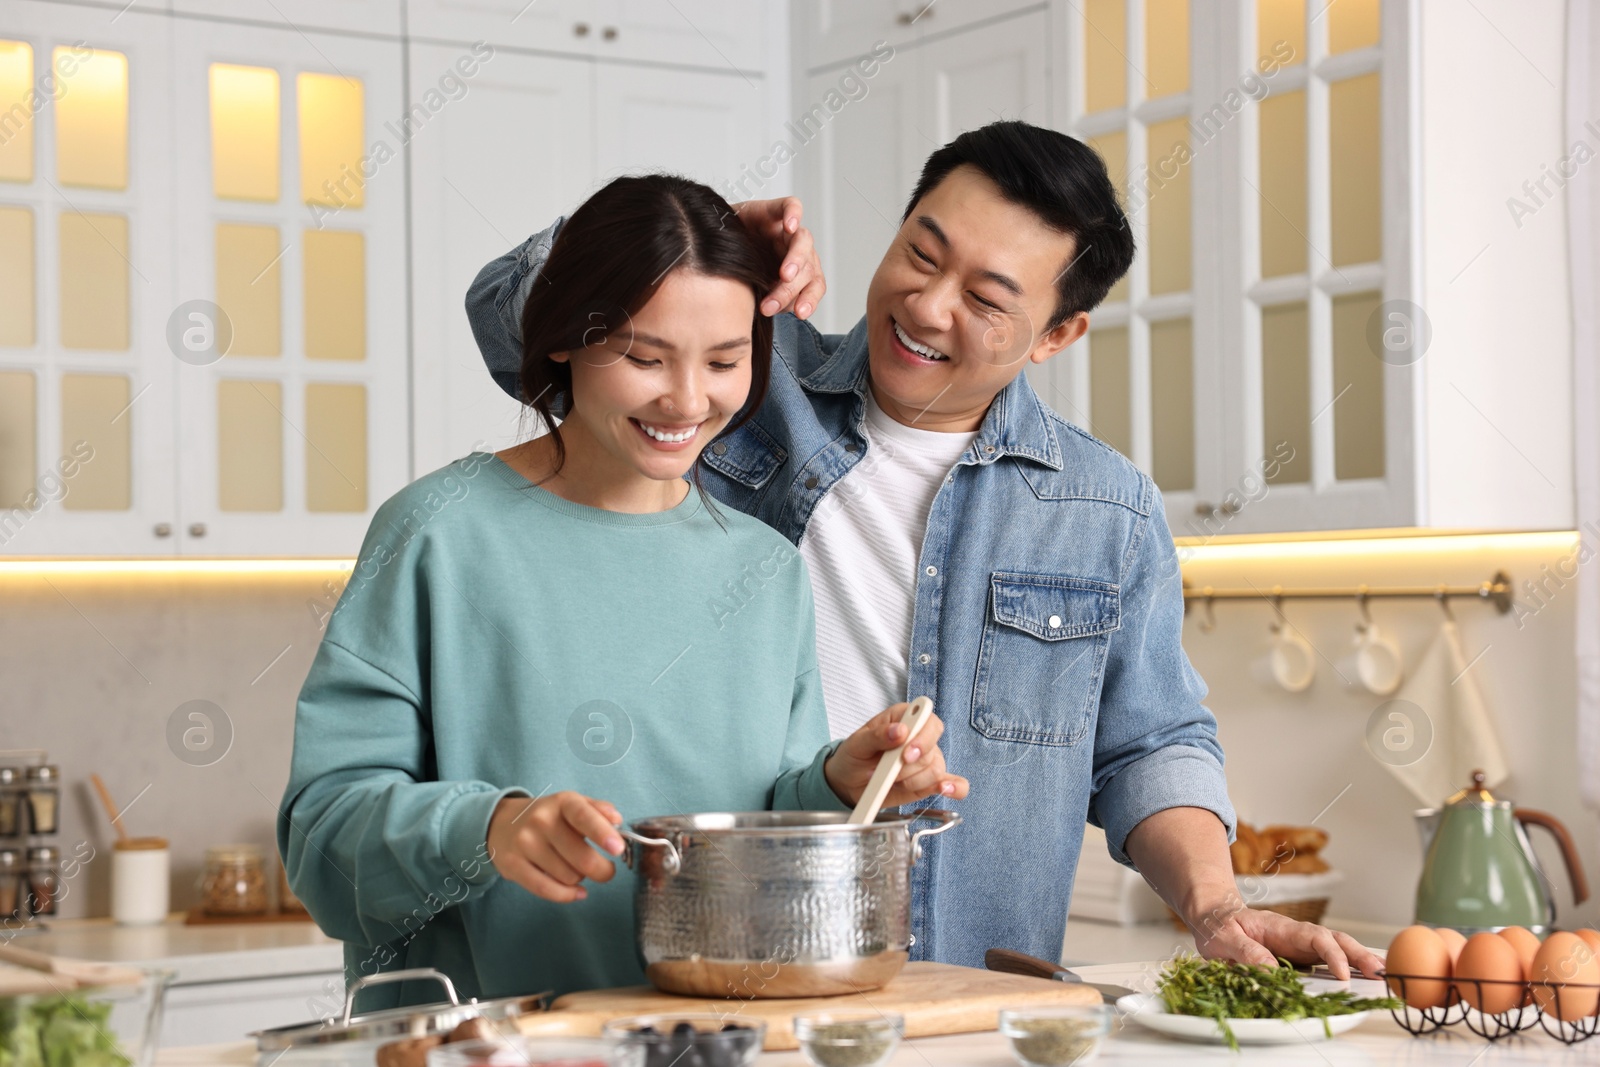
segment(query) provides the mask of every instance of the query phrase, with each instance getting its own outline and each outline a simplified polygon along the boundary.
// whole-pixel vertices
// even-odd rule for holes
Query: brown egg
[[[1412,926],[1403,930],[1391,941],[1386,955],[1385,974],[1404,976],[1404,980],[1389,977],[1388,986],[1391,992],[1402,997],[1410,1007],[1421,1009],[1438,1007],[1445,1003],[1449,993],[1450,957],[1446,945],[1435,930],[1422,926]]]
[[[1467,942],[1467,938],[1455,929],[1446,927],[1435,927],[1434,931],[1444,943],[1450,958],[1452,968],[1455,966],[1461,951]]]
[[[1498,931],[1498,935],[1509,942],[1517,952],[1522,971],[1523,979],[1526,983],[1531,977],[1533,962],[1541,943],[1538,937],[1525,928],[1518,926],[1511,926]],[[1522,1001],[1524,1005],[1532,1003],[1531,991],[1525,991]]]
[[[1457,996],[1469,1006],[1486,1014],[1498,1014],[1507,1012],[1518,1006],[1522,999],[1522,967],[1516,950],[1510,942],[1494,933],[1480,932],[1466,940],[1453,969],[1453,988]],[[1477,979],[1465,982],[1460,979]]]
[[[1593,1014],[1600,1003],[1600,989],[1588,987],[1600,986],[1600,962],[1587,942],[1576,934],[1564,932],[1550,934],[1536,953],[1532,967],[1533,997],[1542,1011],[1562,1021],[1575,1021]]]

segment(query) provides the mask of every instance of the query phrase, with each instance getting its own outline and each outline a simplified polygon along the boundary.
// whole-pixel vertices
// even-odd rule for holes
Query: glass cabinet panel
[[[1262,397],[1263,415],[1263,455],[1280,457],[1279,446],[1286,443],[1293,451],[1293,459],[1270,468],[1268,481],[1280,483],[1309,483],[1311,479],[1311,436],[1309,322],[1307,305],[1303,302],[1261,308]]]
[[[341,75],[303,72],[297,76],[301,200],[306,204],[358,208],[364,204],[364,180],[361,170],[364,122],[364,96],[362,82]]]
[[[1084,0],[1084,33],[1085,111],[1089,113],[1120,108],[1126,106],[1127,64],[1125,48],[1126,26],[1126,0]]]
[[[1383,477],[1385,473],[1384,362],[1369,349],[1366,326],[1383,299],[1380,292],[1367,292],[1337,296],[1332,301],[1333,392],[1336,399],[1333,405],[1335,477],[1340,480]]]
[[[1149,291],[1152,295],[1189,290],[1191,283],[1191,168],[1187,163],[1189,138],[1187,118],[1151,125],[1148,130],[1149,201],[1148,205],[1149,231],[1148,247]]]
[[[73,455],[78,441],[86,442],[93,450],[92,457],[82,464],[60,506],[70,510],[128,510],[132,503],[131,446],[131,394],[129,378],[121,375],[65,374],[61,377],[61,455]]]
[[[1380,99],[1378,74],[1371,74],[1331,83],[1329,91],[1330,214],[1333,264],[1337,266],[1379,261],[1382,257]]]
[[[0,371],[0,512],[21,505],[35,486],[37,422],[36,377],[31,371]],[[0,515],[0,533],[4,532],[3,515]]]
[[[1183,93],[1189,90],[1189,0],[1145,0],[1145,95],[1149,100]]]
[[[60,324],[62,345],[68,349],[125,350],[129,348],[130,328],[129,238],[127,217],[122,215],[65,211],[58,218]]]
[[[227,356],[276,357],[281,356],[281,263],[283,250],[279,243],[280,235],[277,226],[218,223],[215,229],[216,303],[226,314],[232,325],[232,343]]]
[[[64,185],[120,190],[128,187],[128,62],[124,53],[95,49],[85,54],[81,47],[62,47],[53,50],[53,60],[58,89],[54,100],[57,171],[57,180]]]
[[[1100,155],[1106,164],[1109,176],[1121,195],[1125,209],[1127,209],[1128,181],[1127,133],[1119,131],[1088,139],[1087,143]],[[1129,296],[1129,275],[1124,275],[1108,292],[1105,302],[1112,303],[1126,301]]]
[[[1328,22],[1328,50],[1330,55],[1373,46],[1380,42],[1380,0],[1328,0],[1327,14]]]
[[[36,339],[35,312],[36,299],[34,214],[28,208],[0,206],[0,346],[31,347]]]
[[[1304,62],[1307,53],[1306,42],[1306,6],[1304,0],[1256,0],[1257,33],[1256,58],[1279,55],[1280,46],[1286,46],[1291,52],[1295,63]]]
[[[367,463],[367,427],[366,388],[360,385],[319,383],[306,385],[306,506],[311,512],[360,512],[366,509]]]
[[[1259,157],[1260,161],[1259,204],[1261,277],[1272,277],[1307,271],[1307,157],[1306,94],[1302,90],[1271,96],[1261,102],[1259,120]]]
[[[365,241],[362,233],[330,230],[306,230],[304,234],[304,291],[305,353],[307,358],[322,360],[363,360],[366,355],[366,318]]]
[[[1129,331],[1125,326],[1090,331],[1090,430],[1100,439],[1126,456],[1132,454],[1131,390],[1129,372]]]
[[[0,181],[32,182],[34,169],[34,134],[30,91],[34,88],[33,53],[31,46],[25,42],[0,40]]]
[[[1151,476],[1163,492],[1194,490],[1195,484],[1195,445],[1192,323],[1188,318],[1153,322],[1150,327],[1150,352],[1152,459]]]
[[[224,511],[278,512],[283,509],[283,393],[281,383],[273,381],[222,380],[218,383],[217,402],[218,432],[218,507]]]
[[[213,191],[217,198],[273,202],[280,196],[280,81],[275,69],[215,63],[209,69]]]

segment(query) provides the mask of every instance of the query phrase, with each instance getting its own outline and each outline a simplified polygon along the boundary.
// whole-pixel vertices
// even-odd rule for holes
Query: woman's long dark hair
[[[612,335],[631,336],[631,317],[652,297],[667,274],[680,268],[748,285],[757,303],[751,326],[751,385],[748,400],[718,437],[746,423],[765,397],[770,379],[772,320],[760,313],[759,303],[777,282],[777,262],[773,251],[745,228],[726,201],[708,186],[674,174],[618,177],[581,204],[562,227],[528,297],[522,315],[523,357],[519,373],[523,402],[537,413],[553,437],[558,472],[567,455],[555,417],[567,415],[572,405],[571,363],[551,360],[551,352],[577,352]]]

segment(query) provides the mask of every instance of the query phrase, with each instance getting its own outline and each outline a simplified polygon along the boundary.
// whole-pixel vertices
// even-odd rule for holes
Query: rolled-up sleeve
[[[1226,827],[1230,843],[1234,836],[1236,817],[1228,795],[1215,718],[1202,702],[1208,690],[1182,648],[1183,600],[1181,570],[1158,490],[1147,481],[1148,516],[1138,524],[1120,586],[1122,625],[1111,635],[1096,732],[1090,822],[1105,829],[1109,852],[1118,863],[1134,867],[1124,848],[1129,833],[1145,818],[1169,807],[1195,807],[1212,811]]]
[[[469,287],[465,303],[470,326],[492,378],[503,390],[516,399],[521,399],[519,381],[522,353],[521,315],[532,286],[549,255],[556,237],[565,219],[559,216],[549,228],[534,234],[521,244],[485,265]]]

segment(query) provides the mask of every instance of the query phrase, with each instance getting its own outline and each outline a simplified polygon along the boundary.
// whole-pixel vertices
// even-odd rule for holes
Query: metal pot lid
[[[1452,806],[1465,804],[1476,805],[1491,805],[1504,804],[1509,806],[1510,801],[1497,798],[1486,788],[1486,774],[1481,770],[1473,770],[1472,775],[1472,784],[1456,792],[1445,802],[1446,806]]]
[[[551,993],[547,991],[526,996],[460,1001],[448,975],[430,967],[378,973],[358,979],[347,991],[342,1016],[338,1021],[326,1020],[291,1025],[252,1032],[248,1036],[256,1038],[259,1053],[350,1042],[446,1034],[462,1022],[476,1017],[498,1020],[546,1011]],[[361,1015],[352,1015],[355,996],[364,988],[390,982],[432,979],[443,985],[448,1001],[386,1009]]]

